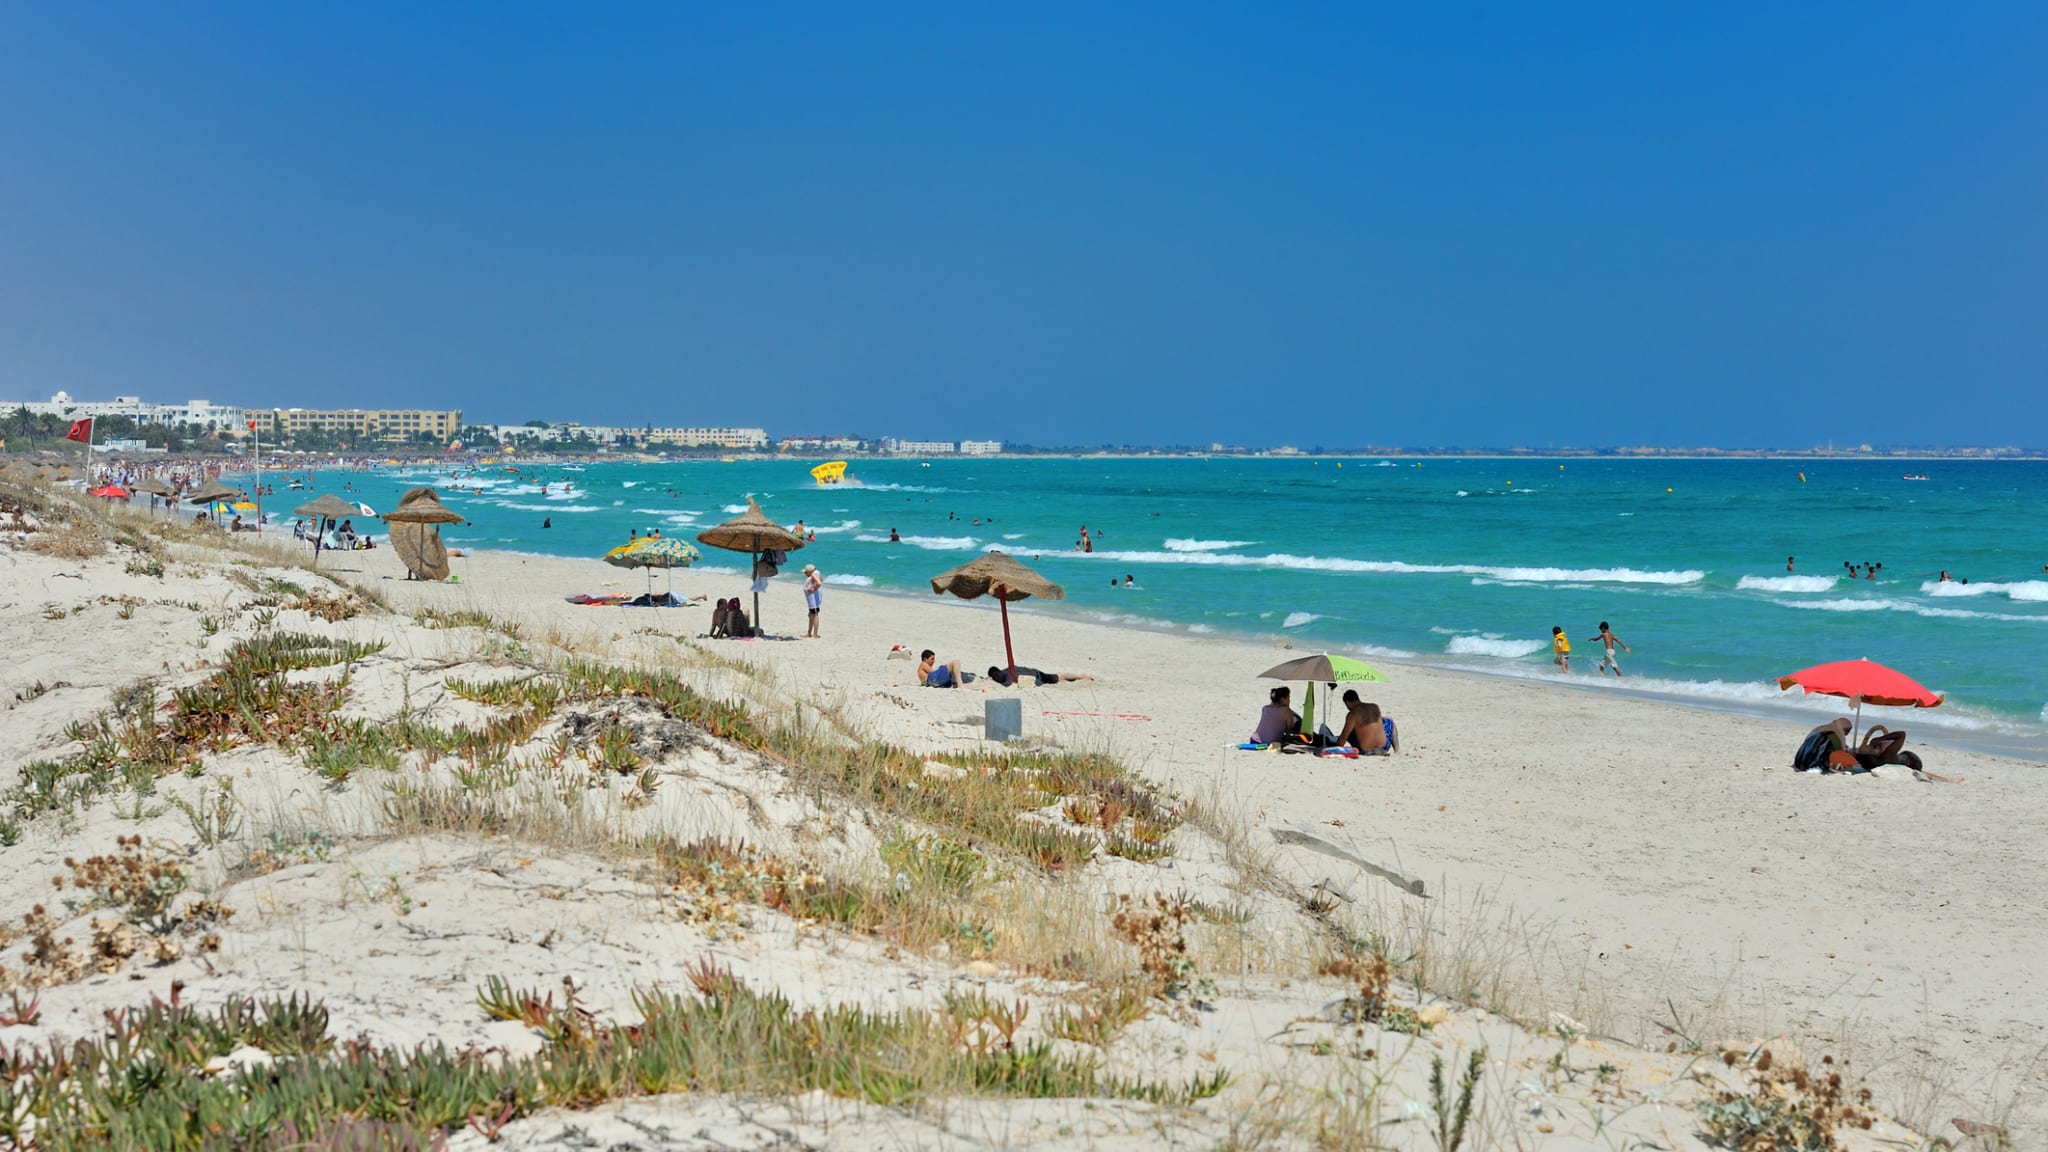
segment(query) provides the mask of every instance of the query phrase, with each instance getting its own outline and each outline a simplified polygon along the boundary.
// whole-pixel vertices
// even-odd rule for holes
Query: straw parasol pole
[[[314,567],[317,568],[328,521],[358,514],[357,506],[330,493],[293,510],[295,516],[308,516],[316,518]]]
[[[381,517],[387,525],[414,526],[410,529],[393,529],[390,542],[407,566],[410,578],[440,580],[448,576],[445,550],[440,545],[436,526],[445,523],[461,523],[465,518],[441,505],[436,490],[430,487],[410,489],[403,495],[397,508]],[[401,531],[418,534],[401,536]]]
[[[158,498],[174,496],[176,491],[163,481],[155,477],[145,477],[131,486],[134,492],[150,495],[152,512],[156,510]]]
[[[1009,602],[1034,596],[1052,600],[1064,599],[1064,589],[1001,551],[991,551],[976,559],[932,578],[931,583],[934,594],[951,593],[963,599],[973,599],[985,595],[993,596],[999,601],[1010,685],[1016,686],[1017,676],[1007,606]]]
[[[758,565],[761,552],[771,550],[786,552],[800,550],[804,545],[803,539],[768,518],[750,495],[747,511],[741,515],[699,533],[696,538],[702,544],[731,551],[748,553],[753,561],[749,570],[750,578]],[[759,591],[753,593],[754,612],[751,622],[760,629]]]

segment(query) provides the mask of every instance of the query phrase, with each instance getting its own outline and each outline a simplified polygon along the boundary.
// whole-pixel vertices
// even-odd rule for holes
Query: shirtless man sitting
[[[942,665],[938,664],[934,650],[924,649],[921,654],[916,673],[919,685],[944,688],[957,687],[963,682],[957,660]]]
[[[1355,748],[1363,755],[1385,754],[1393,750],[1388,731],[1389,726],[1378,704],[1361,701],[1355,690],[1346,690],[1341,698],[1347,709],[1346,720],[1337,743]]]

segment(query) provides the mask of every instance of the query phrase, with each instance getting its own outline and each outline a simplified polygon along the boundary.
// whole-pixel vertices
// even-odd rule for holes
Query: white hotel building
[[[172,427],[190,425],[212,430],[242,433],[246,431],[247,414],[243,406],[217,405],[205,400],[190,400],[181,404],[161,404],[146,402],[136,396],[118,396],[110,401],[76,401],[66,392],[59,391],[47,401],[0,401],[0,414],[26,408],[33,414],[63,417],[75,420],[90,417],[125,416],[140,423]]]

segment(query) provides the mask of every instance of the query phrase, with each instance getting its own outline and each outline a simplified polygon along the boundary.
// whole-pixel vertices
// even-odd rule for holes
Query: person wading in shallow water
[[[1602,621],[1599,626],[1599,631],[1597,637],[1589,638],[1588,642],[1598,641],[1604,645],[1604,657],[1596,668],[1596,674],[1611,669],[1618,679],[1622,676],[1614,650],[1618,644],[1624,651],[1632,652],[1628,645],[1611,632],[1608,622]]]

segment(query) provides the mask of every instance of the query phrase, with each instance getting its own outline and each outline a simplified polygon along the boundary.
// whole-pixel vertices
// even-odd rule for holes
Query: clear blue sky
[[[135,4],[16,0],[0,12],[0,398],[127,393],[245,403],[461,406],[472,419],[767,424],[772,432],[1007,438],[1043,443],[1570,444],[2048,443],[2048,5],[2018,4],[1356,6]]]

